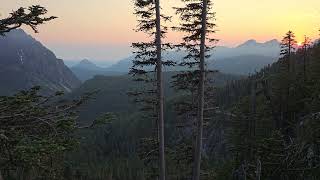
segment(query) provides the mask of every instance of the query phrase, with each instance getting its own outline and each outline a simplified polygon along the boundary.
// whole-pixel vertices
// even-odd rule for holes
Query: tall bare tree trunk
[[[306,71],[306,67],[307,59],[306,61],[307,57],[307,46],[308,45],[304,44],[303,49],[303,73],[304,81],[305,83],[307,79],[306,74],[307,74]],[[307,42],[307,38],[305,36],[305,42]]]
[[[250,101],[251,107],[251,117],[249,129],[250,137],[250,156],[251,158],[254,154],[253,142],[254,142],[256,134],[256,101],[256,92],[257,82],[254,80],[252,80],[251,85],[251,96]]]
[[[162,59],[161,54],[162,56],[161,49],[162,51],[161,34],[161,25],[160,4],[160,0],[155,0],[156,10],[156,39],[157,59],[157,80],[158,100],[158,107],[159,105],[158,112],[158,125],[159,131],[158,129],[159,147],[159,156],[160,180],[165,180],[166,178],[165,152],[164,141],[164,95],[163,84],[162,63]]]
[[[2,176],[1,169],[0,172],[0,180],[4,180]]]
[[[261,180],[261,162],[259,158],[257,161],[256,174],[256,180]]]
[[[200,69],[199,90],[198,105],[197,134],[196,141],[195,158],[193,174],[193,180],[199,180],[200,178],[201,166],[201,151],[202,149],[203,131],[204,107],[204,90],[205,82],[204,84],[205,78],[205,46],[206,40],[207,20],[207,10],[208,0],[203,0],[202,17],[201,15],[202,21],[201,39],[200,50],[200,63],[199,67]]]
[[[283,115],[282,114],[281,128],[284,129],[288,129],[286,128],[289,118],[290,115],[289,110],[289,106],[290,90],[291,82],[293,75],[292,77],[293,68],[291,60],[291,50],[292,48],[291,43],[292,45],[291,35],[289,35],[288,44],[288,54],[287,56],[288,60],[287,64],[288,72],[288,81],[286,89],[285,104],[284,111],[282,111]]]
[[[292,73],[293,68],[291,60],[291,51],[292,45],[291,47],[292,40],[291,42],[291,37],[290,35],[289,40],[288,45],[289,43],[288,50],[289,48],[288,53],[288,70],[290,76],[291,71]]]

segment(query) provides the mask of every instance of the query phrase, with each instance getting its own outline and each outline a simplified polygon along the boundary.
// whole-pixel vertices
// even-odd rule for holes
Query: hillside
[[[263,166],[264,172],[263,177],[273,177],[271,172],[275,171],[293,177],[298,176],[300,165],[307,166],[306,153],[301,153],[301,157],[297,158],[293,156],[295,151],[294,147],[300,147],[305,148],[303,152],[314,151],[313,146],[308,138],[318,136],[313,133],[319,132],[318,120],[319,106],[319,76],[320,72],[319,55],[319,44],[308,51],[309,57],[307,71],[307,79],[303,79],[303,65],[301,61],[301,51],[292,56],[296,65],[296,77],[287,82],[286,61],[282,59],[246,78],[221,74],[216,75],[215,84],[217,88],[214,99],[219,109],[211,113],[206,119],[204,147],[204,162],[214,162],[205,166],[216,172],[216,179],[230,179],[234,173],[240,172],[244,162],[250,162],[254,166],[257,156],[259,155],[261,161],[272,164],[267,167]],[[80,120],[85,123],[105,112],[112,111],[116,113],[119,119],[109,127],[95,132],[90,132],[90,138],[84,140],[86,145],[77,153],[72,155],[76,157],[74,168],[79,164],[84,163],[81,157],[85,154],[95,162],[94,168],[90,170],[94,176],[97,169],[104,169],[104,161],[109,161],[109,166],[118,169],[126,169],[133,172],[130,178],[139,179],[138,173],[143,171],[143,165],[139,158],[139,142],[150,134],[155,126],[152,121],[137,111],[138,106],[132,103],[125,92],[139,86],[128,76],[117,76],[111,77],[97,76],[85,82],[73,95],[78,96],[86,92],[99,91],[89,103],[80,109]],[[165,72],[166,98],[166,122],[167,140],[166,144],[168,151],[185,154],[180,158],[185,159],[186,152],[178,148],[187,148],[186,144],[180,146],[181,140],[190,136],[191,132],[187,127],[184,131],[176,126],[179,118],[174,105],[179,98],[178,94],[170,88],[169,78],[176,72]],[[289,165],[291,169],[296,169],[297,173],[286,173],[286,166],[279,166],[276,162],[286,163],[284,159],[280,159],[273,154],[278,151],[277,147],[281,149],[283,157],[289,158],[293,163]],[[262,154],[249,154],[262,151],[266,142],[269,149]],[[286,97],[285,92],[289,84],[291,90],[290,97]],[[304,173],[309,176],[317,174],[317,169]],[[127,174],[117,174],[116,177],[120,179],[126,178]],[[278,142],[291,143],[291,146],[279,145]],[[94,151],[88,153],[85,149],[96,147]],[[286,141],[287,133],[291,136],[292,141]],[[175,161],[168,160],[168,166],[174,165]],[[254,168],[246,171],[252,175],[254,174]],[[285,126],[290,127],[290,131],[285,131]],[[292,122],[292,126],[288,126],[287,121]],[[295,116],[286,116],[290,113]],[[287,103],[289,109],[285,110]],[[279,172],[278,167],[284,171]],[[254,96],[252,91],[257,92]],[[174,172],[175,169],[168,169]],[[113,168],[112,172],[117,172]]]
[[[218,91],[216,95],[216,99],[222,112],[228,112],[219,118],[224,122],[221,127],[225,130],[222,136],[223,142],[228,148],[223,153],[216,157],[223,157],[224,167],[216,164],[216,171],[220,172],[216,179],[231,177],[232,172],[241,177],[241,169],[248,164],[253,164],[252,169],[248,167],[246,172],[250,176],[255,176],[255,170],[260,167],[256,163],[261,161],[263,172],[260,179],[279,179],[279,177],[287,177],[290,179],[308,179],[312,177],[319,177],[319,159],[320,125],[319,127],[320,99],[319,95],[320,89],[319,83],[320,67],[320,44],[316,43],[305,51],[301,49],[290,55],[286,55],[278,61],[245,79],[233,82]],[[304,171],[305,167],[309,167],[309,171]],[[210,158],[214,159],[214,155]]]
[[[92,78],[97,75],[113,76],[117,75],[126,74],[123,72],[119,72],[115,70],[113,71],[109,71],[108,68],[105,68],[98,66],[92,62],[86,59],[84,60],[83,60],[78,63],[70,68],[73,73],[83,82]]]
[[[275,57],[259,55],[241,55],[243,56],[238,56],[222,59],[215,61],[211,61],[209,65],[210,69],[217,69],[224,73],[233,74],[247,75],[252,74],[259,71],[260,70],[264,67],[275,62],[278,59]]]
[[[77,0],[0,0],[0,180],[320,180],[320,0],[293,0],[273,1],[243,0],[239,1],[207,0],[100,0],[81,1]]]
[[[278,40],[271,40],[263,43],[259,43],[254,40],[249,40],[238,46],[233,48],[221,46],[217,46],[217,47],[209,53],[212,55],[208,61],[212,69],[218,70],[222,73],[231,74],[237,74],[246,75],[254,73],[262,68],[267,65],[275,62],[278,58],[280,54],[280,46]],[[132,65],[132,61],[135,56],[130,56],[107,68],[107,71],[128,72]],[[176,61],[181,61],[186,54],[185,52],[169,51],[164,53],[164,58]],[[182,70],[181,67],[172,67],[164,69],[167,71],[177,71]]]
[[[280,54],[280,49],[278,40],[273,40],[262,43],[260,43],[254,40],[249,40],[238,46],[233,48],[218,46],[211,52],[213,55],[209,61],[209,68],[212,69],[218,70],[222,73],[228,74],[232,74],[245,75],[252,74],[264,67],[275,62]],[[123,59],[116,63],[107,67],[101,67],[97,65],[92,61],[85,59],[77,63],[73,62],[73,65],[70,67],[73,73],[83,82],[92,78],[97,75],[113,76],[127,74],[132,66],[132,61],[134,58],[134,56],[130,56],[130,57]],[[186,54],[185,52],[181,51],[168,51],[164,53],[164,58],[176,61],[181,61]],[[179,71],[185,69],[182,67],[176,66],[174,67],[165,67],[164,70],[167,71]],[[71,64],[71,61],[65,61]]]
[[[127,74],[122,76],[96,76],[92,79],[86,81],[76,90],[67,96],[74,98],[88,92],[96,92],[89,101],[78,109],[79,113],[79,120],[82,124],[86,124],[96,118],[107,112],[112,112],[116,114],[117,120],[110,125],[94,131],[89,131],[83,132],[82,136],[86,137],[83,141],[82,146],[77,152],[72,154],[73,166],[75,168],[81,167],[80,164],[85,164],[86,160],[80,157],[87,156],[93,163],[89,171],[91,175],[96,176],[96,172],[107,167],[113,167],[111,171],[116,172],[118,167],[120,169],[124,168],[133,173],[135,175],[119,174],[114,176],[120,179],[140,179],[132,177],[140,173],[143,168],[142,162],[139,158],[139,144],[142,138],[147,137],[154,132],[155,122],[144,116],[146,115],[138,110],[142,107],[138,104],[132,102],[133,98],[130,98],[127,93],[133,89],[145,87],[141,84],[136,82]],[[175,127],[176,115],[174,111],[174,102],[179,98],[180,94],[175,91],[171,87],[171,78],[177,72],[166,72],[164,76],[165,91],[167,104],[165,108],[166,114],[166,129],[169,130]],[[218,87],[223,87],[229,82],[245,78],[243,77],[218,73],[214,75],[213,84]],[[171,131],[167,138],[169,143],[170,139],[174,139],[175,131]],[[106,166],[105,162],[109,162]],[[90,151],[85,151],[90,148]],[[123,159],[126,159],[124,163]]]
[[[43,90],[48,92],[61,91],[71,92],[72,90],[80,85],[80,81],[76,77],[64,64],[62,60],[57,58],[53,53],[39,42],[27,34],[22,30],[16,30],[9,33],[4,37],[0,37],[0,82],[1,86],[0,90],[0,94],[11,94],[19,90],[27,89],[34,86],[41,86]]]
[[[87,120],[93,119],[99,115],[104,112],[116,112],[129,113],[135,105],[131,102],[129,96],[126,94],[136,88],[142,87],[142,84],[135,82],[129,75],[111,76],[106,76],[98,75],[92,79],[85,81],[82,85],[68,96],[74,97],[78,97],[85,93],[92,92],[97,92],[89,102],[81,108],[80,113],[80,119]],[[213,81],[214,85],[221,87],[231,80],[235,80],[243,78],[243,76],[239,76],[217,73]],[[166,72],[164,76],[165,88],[166,86],[165,93],[170,98],[174,96],[174,90],[170,87],[172,86],[171,81],[172,81],[171,77],[177,73],[175,72]]]

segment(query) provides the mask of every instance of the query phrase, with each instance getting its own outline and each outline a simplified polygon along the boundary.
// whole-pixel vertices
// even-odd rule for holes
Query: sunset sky
[[[51,15],[59,16],[59,18],[39,28],[40,34],[34,34],[28,28],[24,28],[35,37],[56,53],[58,57],[66,59],[81,59],[86,58],[98,60],[113,61],[126,57],[130,54],[130,44],[146,37],[133,31],[136,23],[136,18],[132,14],[133,10],[132,3],[133,0],[0,0],[0,18],[5,18],[10,11],[15,10],[19,7],[34,4],[39,4],[46,7]],[[297,37],[298,41],[302,41],[304,34],[316,39],[320,25],[320,0],[219,0],[215,0],[215,10],[217,13],[217,18],[218,32],[215,36],[220,40],[219,45],[234,46],[249,39],[255,39],[262,42],[272,39],[280,39],[289,29],[295,32]],[[171,7],[179,4],[180,0],[161,0],[167,3],[163,8],[164,12],[174,16]],[[179,36],[173,33],[169,35],[168,40],[175,42],[179,41]]]

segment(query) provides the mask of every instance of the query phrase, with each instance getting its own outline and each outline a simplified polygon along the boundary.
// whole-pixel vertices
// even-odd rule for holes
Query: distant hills
[[[224,73],[230,74],[247,75],[252,74],[259,71],[262,68],[270,64],[271,64],[278,58],[274,57],[259,55],[239,55],[241,56],[237,56],[221,59],[223,60],[211,61],[210,60],[209,67],[211,69],[216,69]]]
[[[97,75],[114,76],[127,74],[132,64],[133,56],[123,59],[112,65],[107,67],[102,67],[97,65],[91,60],[85,59],[75,64],[69,69],[62,60],[57,58],[52,52],[36,40],[22,30],[15,30],[0,38],[0,84],[1,82],[0,94],[6,94],[16,90],[26,89],[36,85],[40,85],[45,89],[51,91],[64,91],[68,92],[77,87],[83,82],[92,78]],[[258,71],[266,65],[271,64],[277,60],[280,52],[280,46],[278,40],[273,40],[261,43],[254,40],[250,40],[238,46],[231,48],[230,47],[218,46],[211,52],[212,56],[208,61],[208,65],[210,69],[218,70],[222,73],[242,75],[246,75]],[[181,61],[187,52],[179,51],[168,51],[163,54],[164,59],[169,59],[177,61]],[[177,71],[185,69],[177,66],[177,67],[164,68],[165,71]]]
[[[130,112],[136,112],[136,104],[134,104],[130,98],[127,93],[138,88],[143,88],[143,82],[139,82],[133,81],[133,79],[130,75],[110,76],[106,76],[98,75],[93,78],[85,82],[78,88],[68,95],[71,97],[79,97],[85,93],[98,91],[93,97],[93,99],[84,104],[79,110],[80,114],[80,119],[82,122],[86,122],[91,119],[95,119],[96,117],[100,115],[104,112],[116,112],[122,114]],[[213,81],[212,82],[215,86],[220,87],[224,86],[228,82],[234,80],[238,80],[244,78],[243,76],[238,76],[220,73],[216,73],[213,77]],[[167,99],[169,99],[178,94],[172,89],[172,76],[178,73],[176,72],[164,72],[164,81],[165,87],[164,91],[166,95]]]
[[[81,58],[79,59],[62,59],[64,60],[64,64],[70,68],[79,64],[82,60],[86,60],[89,61],[99,67],[101,67],[105,68],[109,67],[115,63],[116,62],[118,61],[99,60],[87,58]]]
[[[209,68],[212,69],[218,70],[223,73],[227,73],[245,75],[258,71],[265,66],[272,63],[277,61],[280,53],[280,44],[277,40],[273,40],[262,43],[258,43],[258,42],[254,40],[250,40],[236,47],[232,48],[221,46],[217,47],[211,52],[212,56],[209,60]],[[122,60],[106,69],[107,71],[120,72],[127,72],[132,65],[133,56],[131,56]],[[181,61],[186,54],[185,52],[170,51],[164,53],[164,58],[173,60],[177,61]],[[166,71],[176,71],[178,67],[168,68],[167,67]]]
[[[210,69],[218,70],[223,73],[231,74],[246,75],[251,74],[270,64],[274,63],[277,60],[280,53],[280,44],[276,39],[262,43],[260,43],[254,40],[249,40],[238,46],[233,48],[221,46],[216,47],[211,53],[212,55],[208,62],[208,65]],[[130,57],[123,59],[116,63],[106,68],[100,67],[88,60],[83,60],[78,64],[70,68],[77,76],[77,77],[83,81],[93,78],[96,75],[114,75],[127,74],[132,65],[132,61],[134,58],[134,56],[130,56]],[[169,51],[164,53],[163,57],[166,59],[170,59],[176,61],[181,61],[186,54],[186,52]],[[165,68],[165,71],[178,71],[184,69],[184,68],[176,66],[176,67]]]
[[[278,57],[280,54],[280,42],[279,42],[275,39],[268,41],[261,43],[260,43],[255,40],[249,40],[235,47],[232,47],[218,46],[214,49],[212,53],[215,60],[221,60],[221,59],[233,57],[247,55],[245,56],[252,55],[261,56]]]
[[[113,76],[117,75],[126,74],[126,71],[123,72],[114,70],[110,70],[107,68],[105,68],[98,66],[92,62],[86,59],[84,59],[77,64],[71,67],[70,68],[73,73],[83,82],[92,78],[97,75]]]
[[[246,75],[254,73],[264,67],[277,61],[280,54],[280,43],[275,39],[262,43],[260,43],[255,40],[249,40],[238,46],[233,48],[219,46],[214,49],[212,53],[213,54],[211,60],[209,60],[209,66],[211,69],[215,69],[225,73],[237,74]]]
[[[100,67],[93,63],[87,59],[85,59],[81,61],[77,64],[73,66],[73,68],[80,69],[95,70],[100,70],[104,69]]]
[[[73,89],[79,87],[81,82],[77,78],[64,64],[62,60],[57,58],[53,53],[39,42],[27,34],[22,30],[15,30],[8,33],[4,37],[0,37],[0,94],[10,94],[19,90],[27,89],[28,88],[39,85],[46,91],[62,91],[69,92]]]

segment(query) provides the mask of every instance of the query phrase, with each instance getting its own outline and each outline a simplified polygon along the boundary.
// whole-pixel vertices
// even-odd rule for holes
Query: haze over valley
[[[320,173],[320,5],[320,0],[301,1],[297,0],[270,1],[236,0],[100,0],[80,1],[76,0],[60,1],[45,0],[39,1],[0,0],[0,180],[299,180],[320,180]]]

